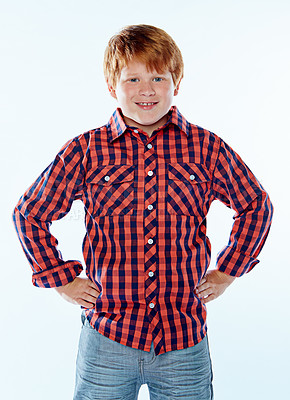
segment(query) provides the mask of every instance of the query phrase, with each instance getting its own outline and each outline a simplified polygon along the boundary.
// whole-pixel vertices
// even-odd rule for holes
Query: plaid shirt
[[[151,138],[141,130],[126,125],[120,108],[115,111],[107,125],[80,135],[65,144],[52,162],[22,196],[14,210],[13,218],[20,241],[33,271],[33,285],[41,287],[56,287],[72,281],[82,270],[81,262],[73,260],[64,261],[57,247],[57,239],[48,231],[52,221],[60,219],[68,213],[74,200],[79,199],[84,203],[86,232],[83,244],[83,251],[87,276],[96,284],[100,291],[95,307],[85,311],[90,324],[103,335],[124,345],[148,351],[153,340],[156,355],[169,351],[186,348],[197,344],[206,334],[206,308],[195,294],[194,290],[206,272],[210,262],[210,243],[206,233],[206,215],[213,200],[217,199],[235,211],[233,226],[228,244],[219,254],[217,260],[217,269],[227,274],[238,277],[251,270],[258,262],[257,257],[266,239],[271,223],[273,208],[268,195],[253,174],[237,154],[218,136],[187,121],[174,105],[170,110],[168,122],[153,133]]]

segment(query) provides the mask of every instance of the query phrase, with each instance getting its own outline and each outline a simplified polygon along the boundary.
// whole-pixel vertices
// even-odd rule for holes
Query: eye
[[[163,79],[164,78],[158,77],[157,77],[153,79],[155,82],[161,82]]]
[[[138,78],[131,78],[130,77],[129,82],[137,82],[138,80]]]

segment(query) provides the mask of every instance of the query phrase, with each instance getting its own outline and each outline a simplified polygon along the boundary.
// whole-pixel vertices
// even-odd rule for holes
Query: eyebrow
[[[127,77],[138,76],[140,75],[140,73],[136,73],[132,72],[133,73],[125,72],[125,74]],[[152,73],[153,76],[165,76],[166,74],[166,72],[161,73],[155,72],[157,73]]]

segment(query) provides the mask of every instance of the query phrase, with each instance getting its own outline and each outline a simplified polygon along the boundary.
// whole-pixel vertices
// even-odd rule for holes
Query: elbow
[[[11,214],[13,224],[17,232],[18,232],[19,228],[19,218],[20,220],[19,215],[20,213],[18,208],[17,206],[15,207],[14,208],[12,212],[12,216]]]
[[[19,212],[18,208],[16,205],[13,210],[11,215],[13,223],[15,224],[16,219]]]
[[[15,207],[14,207],[11,215],[12,219],[12,221],[17,232],[19,232],[23,223],[23,216],[22,216],[20,203],[18,202]]]
[[[264,191],[263,194],[263,200],[264,218],[267,220],[268,224],[271,224],[273,218],[274,208],[273,204],[267,192]]]

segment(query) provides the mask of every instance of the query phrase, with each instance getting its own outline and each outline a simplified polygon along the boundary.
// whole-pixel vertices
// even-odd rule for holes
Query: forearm
[[[32,282],[35,286],[42,287],[55,287],[64,285],[74,280],[77,275],[82,271],[82,264],[76,260],[63,261],[61,253],[57,250],[58,241],[49,231],[49,223],[44,222],[31,217],[24,216],[16,206],[13,212],[13,220],[21,245],[33,272],[32,278]]]
[[[257,257],[261,250],[264,244],[269,232],[272,220],[273,212],[273,206],[266,192],[264,192],[248,205],[248,207],[241,212],[236,214],[234,218],[235,220],[232,228],[228,245],[218,254],[217,261],[217,269],[225,274],[238,277],[250,271],[259,261]]]
[[[82,186],[84,174],[84,168],[82,164],[84,150],[77,137],[74,140],[67,142],[56,156],[53,162],[46,168],[20,198],[13,212],[13,220],[21,245],[33,271],[33,285],[41,287],[55,287],[64,285],[72,281],[82,271],[82,266],[80,262],[75,260],[64,261],[61,254],[57,248],[58,243],[56,238],[51,234],[49,230],[51,223],[64,217],[69,211],[75,199],[81,198],[82,194]]]

